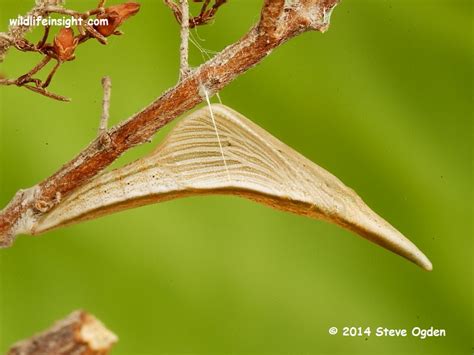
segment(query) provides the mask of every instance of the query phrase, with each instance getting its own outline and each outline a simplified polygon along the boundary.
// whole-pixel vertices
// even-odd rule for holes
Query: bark
[[[119,339],[111,332],[99,321],[93,316],[83,311],[75,311],[64,319],[55,323],[51,328],[28,339],[22,340],[11,347],[6,355],[35,355],[39,354],[46,355],[104,355],[108,353],[114,343]]]

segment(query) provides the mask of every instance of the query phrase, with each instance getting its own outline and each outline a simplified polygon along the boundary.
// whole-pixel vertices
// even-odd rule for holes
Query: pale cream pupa
[[[237,112],[223,105],[214,104],[203,108],[183,118],[161,144],[149,155],[121,168],[104,173],[62,200],[55,208],[37,220],[32,229],[32,234],[38,234],[52,229],[138,206],[194,195],[223,194],[234,195],[250,199],[277,209],[331,222],[341,226],[387,249],[404,257],[427,270],[432,270],[432,263],[414,244],[368,207],[356,193],[327,171],[307,159]]]

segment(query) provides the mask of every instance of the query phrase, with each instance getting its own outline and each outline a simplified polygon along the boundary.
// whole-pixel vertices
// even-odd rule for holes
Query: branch
[[[22,340],[11,347],[6,355],[23,355],[46,354],[66,354],[89,355],[104,355],[108,353],[113,345],[118,339],[116,335],[111,332],[98,320],[93,316],[83,311],[75,311],[63,320],[59,321],[47,330],[28,339]]]
[[[106,168],[128,149],[148,141],[163,126],[203,101],[202,86],[211,94],[215,94],[245,72],[259,63],[276,48],[293,37],[307,31],[325,31],[329,24],[330,13],[340,0],[265,0],[260,22],[237,42],[231,45],[188,75],[175,86],[167,91],[148,106],[130,118],[107,132],[110,139],[108,144],[104,145],[98,137],[90,145],[53,175],[32,188],[19,191],[10,203],[0,213],[0,245],[5,247],[10,245],[16,235],[30,231],[31,227],[38,218],[52,209],[58,202],[58,196],[66,196],[84,184]]]

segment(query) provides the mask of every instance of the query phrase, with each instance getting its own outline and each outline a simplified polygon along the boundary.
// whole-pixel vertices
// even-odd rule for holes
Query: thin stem
[[[16,80],[12,79],[0,79],[0,85],[6,86],[15,85],[16,85]]]
[[[16,82],[17,85],[20,86],[26,83],[31,81],[31,77],[41,70],[43,68],[50,62],[51,58],[52,57],[46,56],[35,66],[35,67],[26,74],[18,78]]]
[[[111,89],[112,85],[110,77],[107,76],[102,79],[103,94],[102,113],[99,128],[98,135],[101,136],[107,131],[110,114],[110,107]]]
[[[200,16],[203,15],[205,14],[203,13],[205,13],[210,2],[210,0],[205,0],[203,3],[202,8],[201,6]]]
[[[181,23],[181,10],[173,0],[163,0],[164,4],[171,9],[178,23]]]
[[[59,67],[62,63],[62,62],[58,60],[56,64],[52,70],[49,74],[46,80],[41,86],[43,88],[44,88],[48,87],[52,79]]]
[[[82,17],[86,14],[84,14],[80,12],[68,9],[58,6],[49,6],[47,7],[46,8],[46,12],[49,13],[53,13],[71,16],[76,17]]]
[[[39,43],[38,43],[36,47],[39,49],[42,49],[47,41],[50,30],[50,26],[48,25],[44,27],[46,28],[45,29],[43,37]]]
[[[26,85],[21,86],[23,87],[46,97],[51,98],[55,100],[64,102],[68,102],[72,101],[68,98],[54,93],[52,93],[43,88],[34,86]]]
[[[102,44],[107,44],[107,39],[101,34],[93,28],[93,27],[86,23],[83,24],[83,25],[86,30],[89,34],[90,36],[95,38]],[[89,39],[88,37],[87,39]]]
[[[189,11],[188,0],[180,0],[181,12],[181,34],[180,57],[180,80],[184,79],[188,74],[190,70],[188,61],[189,57]]]

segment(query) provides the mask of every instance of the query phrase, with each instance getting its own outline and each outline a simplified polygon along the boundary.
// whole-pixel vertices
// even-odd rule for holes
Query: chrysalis
[[[250,199],[277,209],[331,222],[350,230],[371,241],[406,258],[427,270],[432,270],[431,262],[414,244],[369,208],[355,192],[330,173],[307,159],[234,110],[218,103],[203,108],[185,117],[151,154],[119,169],[104,173],[62,200],[54,209],[37,220],[30,234],[38,234],[52,229],[139,206],[194,195],[223,194],[234,195]],[[220,142],[216,136],[210,109],[219,128]]]

